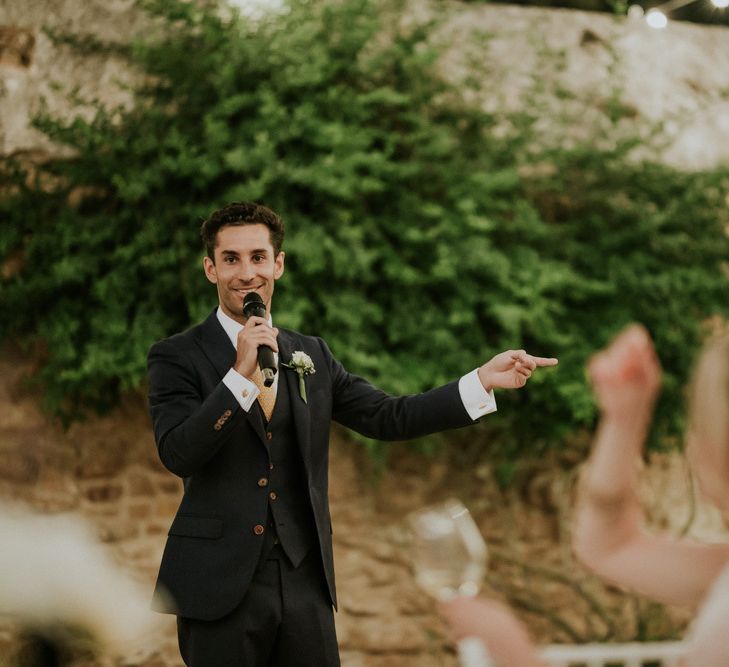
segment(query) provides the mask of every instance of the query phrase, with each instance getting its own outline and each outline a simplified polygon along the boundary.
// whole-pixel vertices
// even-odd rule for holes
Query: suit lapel
[[[214,310],[210,316],[202,323],[200,334],[200,345],[204,353],[210,361],[221,379],[229,370],[234,364],[236,357],[236,351],[228,336],[220,323]]]
[[[293,369],[284,367],[281,363],[290,363],[296,342],[295,336],[285,331],[280,331],[278,338],[279,356],[279,383],[286,382],[297,438],[304,463],[308,466],[310,459],[310,411],[308,406],[302,399],[299,392],[298,375]]]
[[[201,325],[199,342],[203,352],[210,361],[221,379],[225,376],[232,367],[236,359],[236,351],[230,339],[217,318],[216,309]],[[256,402],[246,414],[247,419],[264,446],[269,446],[266,437],[263,416],[259,407]]]

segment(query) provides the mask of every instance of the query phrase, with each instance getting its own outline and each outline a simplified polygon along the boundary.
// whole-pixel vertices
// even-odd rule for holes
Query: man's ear
[[[217,280],[218,282],[216,268],[214,262],[207,255],[203,259],[203,266],[205,274],[207,278],[212,284],[217,284]]]
[[[274,271],[274,279],[277,280],[283,275],[284,271],[284,266],[285,254],[282,250],[277,256],[275,260]]]

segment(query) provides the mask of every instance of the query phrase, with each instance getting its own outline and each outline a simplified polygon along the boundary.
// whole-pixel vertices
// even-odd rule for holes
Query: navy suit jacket
[[[156,610],[203,620],[219,619],[237,607],[249,587],[264,540],[254,532],[254,526],[267,523],[267,489],[258,485],[258,480],[269,475],[269,459],[263,419],[259,409],[243,410],[222,379],[235,362],[236,350],[213,312],[203,323],[153,345],[148,354],[149,403],[160,460],[170,471],[184,479],[184,495],[170,529],[160,568],[153,605]],[[300,398],[297,372],[281,366],[279,382],[289,383],[293,417],[322,558],[332,603],[336,602],[328,492],[328,454],[331,420],[378,440],[407,440],[427,434],[474,423],[461,402],[457,381],[415,396],[392,397],[342,367],[322,339],[279,329],[279,362],[288,362],[296,349],[307,353],[313,361],[316,373],[305,377],[308,403]]]

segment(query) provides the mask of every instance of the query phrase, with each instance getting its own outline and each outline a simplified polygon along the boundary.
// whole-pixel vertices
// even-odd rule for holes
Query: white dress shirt
[[[497,410],[496,403],[493,390],[486,392],[477,375],[478,368],[460,378],[458,387],[461,399],[468,414],[474,421]],[[252,381],[238,373],[235,369],[231,368],[222,380],[244,410],[248,412],[259,395],[259,389]],[[244,326],[227,315],[218,306],[217,317],[236,350],[238,334]],[[279,373],[275,373],[272,389],[277,392]],[[278,361],[276,353],[274,360]],[[269,324],[273,324],[270,317]]]

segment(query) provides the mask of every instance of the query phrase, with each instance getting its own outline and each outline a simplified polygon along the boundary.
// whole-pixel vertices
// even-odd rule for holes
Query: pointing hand
[[[508,350],[497,355],[478,369],[478,376],[485,390],[489,391],[494,388],[520,388],[524,386],[534,370],[538,367],[554,366],[558,364],[558,359],[552,358],[537,357],[529,354],[522,350]]]

